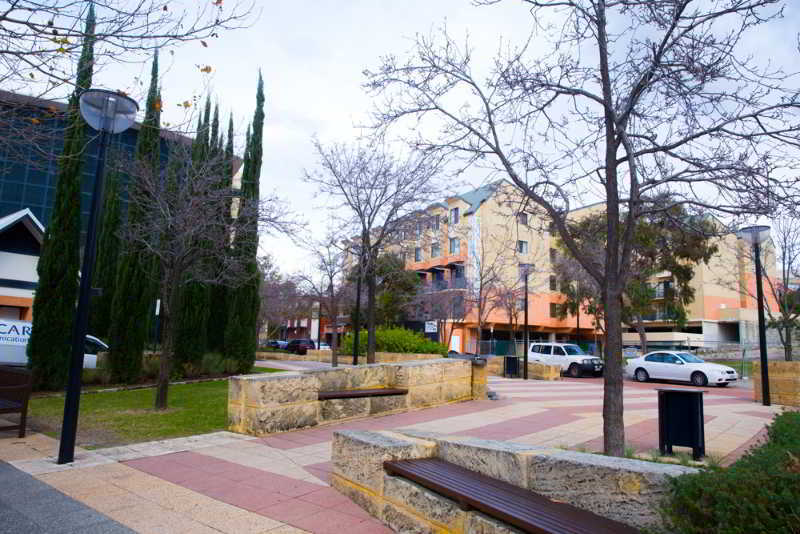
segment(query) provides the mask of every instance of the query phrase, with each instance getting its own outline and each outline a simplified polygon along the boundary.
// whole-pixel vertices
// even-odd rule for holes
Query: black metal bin
[[[705,453],[703,398],[704,390],[677,388],[658,388],[659,428],[659,448],[662,455],[673,454],[672,446],[683,446],[692,448],[694,460],[699,460]]]
[[[507,377],[515,378],[520,376],[520,372],[519,357],[515,356],[504,356],[504,376]]]

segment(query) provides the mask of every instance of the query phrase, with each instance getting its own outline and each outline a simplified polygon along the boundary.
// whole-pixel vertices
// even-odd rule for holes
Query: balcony
[[[435,280],[427,282],[423,284],[423,290],[427,293],[449,290],[459,290],[467,288],[466,278],[461,277],[449,280]]]

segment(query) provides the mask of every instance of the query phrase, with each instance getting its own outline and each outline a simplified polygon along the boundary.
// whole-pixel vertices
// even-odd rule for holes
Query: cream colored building
[[[594,342],[597,334],[591,316],[585,313],[559,320],[557,306],[565,299],[556,289],[553,265],[555,241],[546,218],[530,210],[520,210],[519,198],[511,184],[500,181],[443,200],[408,219],[399,231],[401,238],[390,250],[404,256],[406,268],[417,272],[432,299],[447,293],[466,307],[463,317],[448,322],[447,335],[451,329],[450,349],[462,351],[477,351],[479,341],[493,340],[500,344],[522,340],[524,308],[522,270],[529,265],[528,294],[528,326],[531,340]],[[680,329],[660,313],[646,320],[648,345],[664,347],[689,346],[696,348],[712,348],[729,343],[750,342],[756,339],[756,300],[744,294],[749,289],[754,294],[754,269],[742,242],[730,233],[718,239],[719,251],[709,263],[697,266],[692,284],[695,290],[695,301],[688,306],[688,323]],[[599,203],[573,210],[569,216],[577,218],[603,210],[603,204]],[[653,280],[657,296],[662,296],[671,279],[667,272]],[[771,242],[763,245],[763,263],[774,270],[775,260]],[[639,335],[632,328],[622,335],[625,346],[639,346]],[[420,308],[419,320],[437,319]],[[513,295],[516,305],[510,307],[508,295]]]

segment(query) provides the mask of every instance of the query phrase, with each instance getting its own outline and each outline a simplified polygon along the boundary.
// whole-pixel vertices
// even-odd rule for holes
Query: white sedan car
[[[739,378],[737,372],[730,367],[724,365],[709,363],[687,352],[677,351],[655,351],[648,353],[641,357],[629,360],[626,367],[626,373],[640,382],[645,382],[651,379],[682,381],[690,382],[694,385],[701,387],[711,383],[723,388]]]

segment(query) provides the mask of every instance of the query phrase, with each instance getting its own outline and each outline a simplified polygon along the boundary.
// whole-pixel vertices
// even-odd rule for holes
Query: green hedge
[[[768,442],[750,450],[730,467],[707,469],[698,474],[686,475],[673,479],[669,499],[664,509],[665,520],[678,532],[697,534],[715,533],[738,534],[771,533],[800,533],[800,412],[784,412],[776,417],[768,429]]]
[[[436,354],[447,355],[447,349],[445,345],[430,340],[419,333],[402,328],[378,327],[376,331],[376,351],[381,352],[424,354]],[[343,338],[339,352],[343,354],[353,354],[353,335],[349,334]],[[362,330],[359,335],[359,354],[366,354],[367,330]]]

